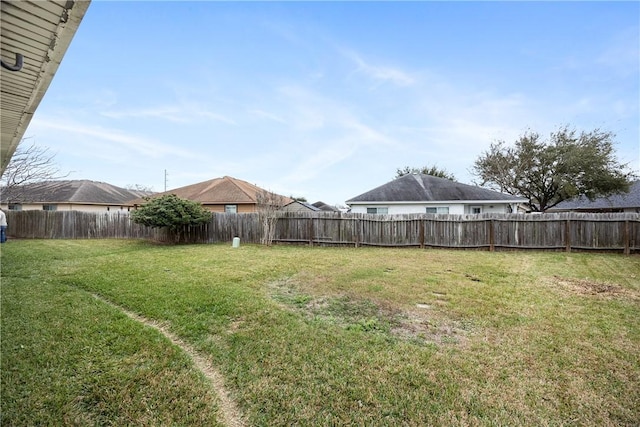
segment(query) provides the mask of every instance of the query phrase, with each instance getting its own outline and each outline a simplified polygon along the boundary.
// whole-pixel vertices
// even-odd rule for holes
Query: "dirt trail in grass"
[[[214,389],[218,396],[219,400],[220,414],[225,425],[231,427],[242,427],[246,425],[243,420],[241,415],[233,400],[229,396],[224,385],[224,381],[222,376],[212,364],[203,357],[199,355],[195,349],[172,333],[159,323],[155,322],[129,311],[118,305],[95,294],[91,294],[97,299],[115,308],[124,313],[132,319],[145,325],[155,329],[161,333],[175,345],[179,347],[190,356],[196,366],[212,384]]]

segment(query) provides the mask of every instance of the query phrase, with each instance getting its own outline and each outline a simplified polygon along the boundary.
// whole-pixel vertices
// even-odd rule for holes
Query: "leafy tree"
[[[167,228],[170,232],[175,233],[176,241],[180,241],[182,232],[187,228],[200,225],[208,222],[211,218],[211,212],[202,207],[199,203],[188,200],[182,199],[173,194],[169,194],[154,198],[146,197],[147,203],[136,210],[131,212],[131,219],[136,223],[155,228]]]
[[[509,146],[503,141],[496,142],[474,162],[473,173],[480,178],[480,185],[487,186],[502,192],[527,198],[530,209],[543,212],[563,201],[581,195],[585,196],[592,200],[598,197],[610,195],[614,193],[628,191],[630,180],[635,176],[628,169],[628,164],[620,164],[615,157],[613,145],[614,134],[596,129],[590,132],[577,132],[565,126],[550,134],[549,140],[544,140],[537,132],[527,131],[517,140],[514,146]]]
[[[451,180],[455,180],[456,179],[454,175],[443,169],[438,168],[438,167],[434,165],[432,166],[424,166],[420,168],[406,166],[402,169],[398,168],[396,171],[395,179],[409,174],[423,174],[430,175]]]

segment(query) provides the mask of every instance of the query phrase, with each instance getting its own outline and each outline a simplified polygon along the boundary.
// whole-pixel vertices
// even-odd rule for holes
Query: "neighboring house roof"
[[[527,202],[525,199],[475,186],[464,184],[447,179],[424,174],[407,174],[383,185],[348,200],[346,204],[358,204],[374,202],[430,202],[453,201],[485,201],[511,203]]]
[[[592,201],[584,196],[569,200],[566,200],[553,207],[548,209],[548,211],[587,210],[594,210],[625,209],[640,208],[640,180],[632,183],[628,192],[614,194],[610,196],[597,198]]]
[[[218,204],[256,204],[258,194],[266,190],[242,180],[227,176],[210,180],[174,189],[160,193],[156,193],[153,197],[172,194],[183,199],[189,200],[209,205]],[[134,200],[130,200],[128,204],[143,204],[147,202],[142,197]],[[290,198],[282,196],[285,204],[291,202]]]
[[[0,199],[3,203],[51,203],[102,204],[123,204],[135,197],[140,197],[142,192],[124,189],[107,183],[87,180],[62,180],[39,182],[10,188],[2,191]]]
[[[315,212],[320,211],[321,209],[309,203],[295,200],[293,200],[289,203],[287,203],[284,207],[285,211],[291,209],[295,207],[295,205],[299,205],[300,208]]]
[[[338,212],[339,210],[334,207],[327,204],[321,201],[319,201],[312,204],[314,207],[318,208],[323,211]]]

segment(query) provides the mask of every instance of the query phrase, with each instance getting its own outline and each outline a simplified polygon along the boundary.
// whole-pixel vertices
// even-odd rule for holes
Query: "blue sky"
[[[618,158],[640,171],[640,2],[115,2],[94,0],[25,135],[56,154],[56,164],[73,179],[89,179],[121,186],[142,185],[163,192],[167,170],[167,190],[227,175],[242,179],[278,193],[338,204],[393,179],[397,167],[435,165],[454,174],[460,182],[472,183],[472,162],[497,139],[513,143],[527,128],[546,135],[563,125],[589,131],[598,128],[616,133]]]

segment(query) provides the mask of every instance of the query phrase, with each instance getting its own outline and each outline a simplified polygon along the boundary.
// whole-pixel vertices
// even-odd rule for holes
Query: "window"
[[[367,210],[367,214],[388,214],[388,208],[386,207],[368,207]]]
[[[449,214],[449,207],[427,207],[426,209],[426,213],[433,214]]]
[[[48,211],[56,211],[57,209],[57,205],[43,205],[43,210]]]
[[[237,205],[225,205],[225,213],[237,213]]]
[[[22,211],[22,205],[18,203],[11,203],[9,204],[8,205],[8,210],[17,211]]]
[[[470,213],[473,214],[481,214],[482,212],[482,207],[480,206],[471,206],[470,209]]]

